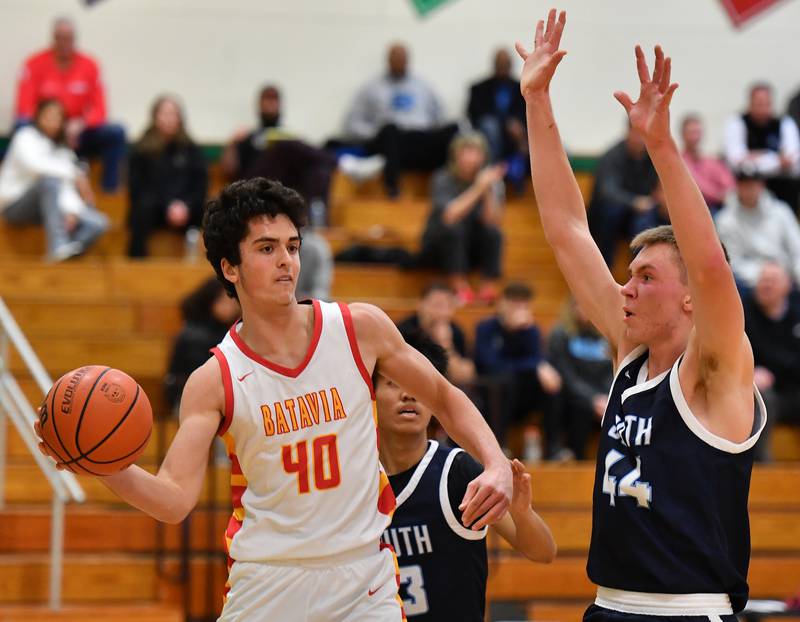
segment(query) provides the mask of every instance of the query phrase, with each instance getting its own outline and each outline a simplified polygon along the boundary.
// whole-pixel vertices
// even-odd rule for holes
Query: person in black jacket
[[[775,263],[764,263],[755,287],[744,295],[745,330],[752,347],[755,365],[754,380],[766,404],[769,420],[756,447],[758,460],[767,461],[771,458],[769,449],[770,427],[777,421],[791,422],[800,425],[800,307],[792,293],[791,279],[785,269]]]
[[[595,172],[595,181],[588,211],[588,220],[591,233],[608,266],[612,266],[619,239],[630,240],[635,234],[632,225],[638,221],[637,217],[652,211],[657,202],[652,194],[658,183],[658,176],[646,150],[643,138],[639,132],[628,126],[627,135],[599,158]]]
[[[506,49],[497,49],[494,58],[494,73],[488,78],[471,86],[468,107],[468,117],[473,126],[485,135],[490,146],[491,156],[494,161],[519,153],[527,153],[527,142],[525,130],[525,104],[520,92],[519,82],[511,76],[511,56]]]
[[[154,229],[167,227],[185,232],[189,227],[199,227],[208,186],[207,166],[201,150],[190,137],[185,128],[184,115],[177,100],[169,96],[160,96],[152,106],[149,125],[131,153],[129,163],[129,192],[130,200],[129,223],[130,232],[129,257],[143,257],[147,255],[147,239]]]
[[[593,430],[599,430],[599,423],[607,406],[607,396],[612,380],[612,365],[608,343],[597,331],[578,307],[574,299],[570,298],[566,305],[561,321],[552,329],[549,339],[548,358],[563,380],[561,399],[561,414],[559,418],[559,433],[566,432],[566,446],[577,460],[586,459],[586,446]]]
[[[229,328],[240,315],[240,309],[237,301],[227,295],[221,282],[213,277],[208,279],[182,301],[180,308],[184,324],[174,343],[164,383],[164,391],[167,402],[173,409],[177,409],[185,383],[192,372],[208,360],[211,355],[209,350],[220,342]]]

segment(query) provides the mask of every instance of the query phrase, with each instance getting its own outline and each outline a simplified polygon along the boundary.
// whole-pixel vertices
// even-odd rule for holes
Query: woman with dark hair
[[[0,214],[12,225],[44,224],[47,241],[47,258],[52,261],[61,261],[82,253],[108,228],[108,218],[92,207],[94,200],[91,188],[74,152],[66,146],[64,135],[66,117],[61,103],[52,98],[39,102],[32,125],[23,126],[14,134],[0,171]]]
[[[217,278],[211,277],[185,298],[180,307],[184,325],[175,341],[164,383],[165,396],[170,406],[177,407],[185,384],[190,374],[208,360],[211,350],[224,336],[227,330],[239,316],[240,312],[238,302],[227,294],[223,285]]]
[[[185,116],[177,99],[171,96],[160,96],[152,105],[149,126],[133,148],[129,161],[129,194],[130,200],[129,223],[130,232],[129,257],[143,257],[147,255],[147,239],[154,229],[166,227],[184,232],[191,227],[199,227],[208,185],[207,166],[201,150],[190,137],[185,127]]]

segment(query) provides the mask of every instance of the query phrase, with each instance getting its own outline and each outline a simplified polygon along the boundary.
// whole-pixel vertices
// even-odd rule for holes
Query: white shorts
[[[405,620],[398,592],[398,569],[394,553],[388,548],[380,549],[375,545],[346,556],[313,560],[294,560],[290,562],[234,562],[229,572],[230,589],[219,622],[401,622]]]

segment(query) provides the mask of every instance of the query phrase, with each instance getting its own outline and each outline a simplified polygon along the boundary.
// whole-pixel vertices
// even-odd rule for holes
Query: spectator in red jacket
[[[121,126],[107,123],[104,89],[98,66],[93,58],[75,50],[75,27],[69,19],[59,18],[54,22],[52,47],[30,56],[25,62],[20,74],[16,105],[16,126],[30,123],[39,102],[45,99],[56,99],[62,103],[68,118],[66,133],[68,144],[82,156],[101,156],[103,161],[102,187],[106,191],[114,191],[118,188],[120,166],[125,150],[125,132]]]

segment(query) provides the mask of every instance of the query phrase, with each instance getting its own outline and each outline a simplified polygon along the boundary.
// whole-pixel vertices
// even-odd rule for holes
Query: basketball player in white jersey
[[[391,517],[395,499],[379,463],[372,373],[376,369],[435,409],[445,430],[484,464],[484,473],[470,484],[463,501],[465,521],[477,530],[500,519],[508,508],[512,487],[512,472],[489,427],[465,395],[446,381],[421,354],[407,346],[388,316],[370,304],[298,303],[294,295],[299,269],[300,228],[305,222],[305,204],[298,194],[276,182],[258,178],[230,184],[207,208],[204,220],[204,239],[208,259],[230,295],[239,298],[243,317],[214,351],[214,356],[188,378],[180,406],[180,427],[156,476],[134,465],[102,480],[125,501],[164,522],[180,523],[195,506],[201,490],[210,446],[216,434],[223,436],[231,457],[233,514],[226,533],[229,556],[229,580],[221,620],[243,622],[309,621],[398,622],[404,617],[397,591],[397,564],[391,550],[380,546],[380,538]]]
[[[597,599],[584,615],[585,622],[733,621],[748,599],[747,574],[750,550],[747,503],[754,448],[765,421],[764,405],[753,384],[753,354],[744,330],[743,310],[734,279],[704,199],[686,167],[670,131],[669,106],[677,85],[671,82],[671,60],[656,46],[652,76],[641,48],[635,47],[640,90],[636,103],[624,92],[614,94],[626,111],[632,128],[640,133],[660,179],[672,225],[644,231],[631,243],[637,253],[630,265],[630,279],[622,286],[615,282],[589,232],[584,204],[559,136],[549,95],[550,80],[566,52],[559,47],[567,16],[552,9],[546,21],[537,24],[533,52],[516,44],[524,63],[520,86],[526,102],[533,181],[543,228],[562,271],[581,308],[608,341],[614,353],[616,372],[602,424],[594,488],[592,534],[587,566],[590,579],[598,585]]]

